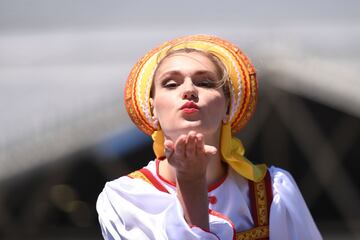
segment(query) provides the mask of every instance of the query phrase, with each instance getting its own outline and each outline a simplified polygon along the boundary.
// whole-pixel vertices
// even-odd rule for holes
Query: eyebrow
[[[172,70],[174,71],[169,71],[162,74],[158,79],[161,79],[167,76],[175,75],[178,76],[183,76],[182,72],[177,70]],[[192,73],[192,76],[203,75],[209,75],[213,77],[217,77],[217,74],[216,74],[211,71],[203,70],[198,70],[200,71],[196,71],[193,75]]]

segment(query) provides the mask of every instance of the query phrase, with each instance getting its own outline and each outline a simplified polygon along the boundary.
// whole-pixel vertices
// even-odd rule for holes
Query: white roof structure
[[[298,2],[286,9],[280,1],[276,7],[264,2],[261,10],[257,3],[231,1],[233,8],[215,6],[215,2],[209,1],[198,3],[185,1],[172,12],[162,7],[168,2],[144,1],[138,4],[113,1],[107,7],[103,1],[57,1],[39,0],[32,5],[26,5],[27,1],[2,1],[0,10],[0,181],[55,160],[73,152],[100,142],[110,136],[127,131],[133,127],[122,104],[124,83],[131,68],[137,59],[153,47],[169,39],[179,36],[198,33],[215,34],[235,42],[254,62],[260,77],[269,74],[273,76],[270,83],[291,92],[302,95],[356,116],[360,117],[360,32],[358,11],[360,3],[349,1],[347,6],[332,1],[306,2],[301,7]],[[87,6],[83,12],[80,6]]]

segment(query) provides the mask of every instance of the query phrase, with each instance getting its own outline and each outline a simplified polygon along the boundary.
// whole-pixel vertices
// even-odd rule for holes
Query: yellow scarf
[[[222,124],[221,138],[220,145],[223,162],[224,161],[229,165],[239,174],[245,178],[252,181],[257,182],[261,181],[265,176],[267,169],[266,164],[260,164],[256,165],[249,161],[244,155],[245,151],[243,146],[240,140],[232,136],[230,123]],[[162,130],[157,130],[152,135],[152,139],[154,140],[153,147],[154,152],[157,158],[164,157],[164,136]]]

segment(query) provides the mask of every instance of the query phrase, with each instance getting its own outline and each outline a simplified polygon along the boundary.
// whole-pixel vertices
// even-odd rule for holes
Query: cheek
[[[171,95],[169,96],[161,94],[158,94],[154,99],[154,113],[157,117],[161,117],[167,113],[169,112],[169,110],[173,109],[175,104],[174,105],[172,97]]]
[[[208,99],[208,103],[206,108],[206,112],[204,116],[206,116],[205,121],[206,125],[217,126],[218,126],[226,116],[226,110],[227,112],[226,105],[226,101],[224,97],[222,96],[219,96]]]
[[[217,115],[222,115],[222,113],[226,113],[226,101],[225,97],[221,94],[217,94],[209,99],[209,106],[212,110],[217,112],[219,114]]]

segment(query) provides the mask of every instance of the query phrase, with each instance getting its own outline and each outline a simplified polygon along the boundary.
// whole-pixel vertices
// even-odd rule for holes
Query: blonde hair
[[[173,46],[166,51],[161,59],[160,60],[160,56],[158,56],[158,62],[152,78],[152,84],[150,94],[151,98],[152,97],[154,93],[154,79],[157,71],[159,67],[166,58],[175,54],[180,53],[191,53],[195,52],[201,54],[209,59],[214,65],[217,71],[217,74],[219,78],[219,80],[216,84],[215,88],[222,88],[224,94],[228,101],[229,99],[230,101],[230,88],[229,83],[230,79],[229,76],[228,71],[223,63],[215,54],[210,51],[204,51],[192,48],[187,48],[175,49],[176,46]]]

